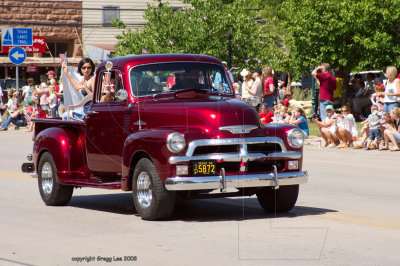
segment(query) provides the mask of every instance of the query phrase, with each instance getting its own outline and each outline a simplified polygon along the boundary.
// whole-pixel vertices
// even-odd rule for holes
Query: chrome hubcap
[[[147,208],[150,206],[152,199],[152,188],[151,179],[149,175],[145,172],[141,172],[138,177],[137,182],[137,197],[138,201],[142,208]]]
[[[41,183],[42,189],[45,195],[47,196],[51,194],[53,186],[53,176],[51,164],[49,162],[45,162],[42,168],[41,174],[41,178],[42,182]]]

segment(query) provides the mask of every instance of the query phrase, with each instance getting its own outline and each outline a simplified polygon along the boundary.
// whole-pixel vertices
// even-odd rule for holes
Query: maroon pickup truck
[[[46,205],[65,205],[70,201],[75,187],[91,187],[132,191],[135,208],[142,219],[151,220],[161,219],[171,215],[176,199],[243,196],[256,195],[261,206],[268,212],[285,212],[293,208],[297,200],[299,184],[307,182],[308,173],[302,169],[304,134],[298,127],[284,124],[272,124],[261,126],[256,111],[247,103],[236,99],[231,82],[221,62],[213,57],[198,55],[175,55],[143,55],[114,58],[102,63],[97,67],[95,85],[90,106],[85,116],[79,121],[68,113],[68,120],[52,119],[37,119],[35,124],[33,154],[28,155],[29,162],[23,164],[22,171],[37,175],[40,194]]]

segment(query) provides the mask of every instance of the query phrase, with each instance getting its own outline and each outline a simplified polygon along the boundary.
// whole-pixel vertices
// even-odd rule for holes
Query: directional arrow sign
[[[24,62],[26,58],[26,54],[25,50],[19,47],[15,47],[11,49],[9,53],[9,57],[12,63],[16,64],[14,65],[19,65],[23,63]]]

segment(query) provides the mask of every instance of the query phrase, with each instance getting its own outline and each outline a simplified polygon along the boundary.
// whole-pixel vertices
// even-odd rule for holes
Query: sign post
[[[33,32],[31,28],[2,28],[2,46],[8,46],[6,45],[16,46],[9,51],[9,57],[12,63],[16,64],[16,86],[17,92],[19,89],[19,65],[23,63],[26,58],[26,54],[25,50],[17,46],[33,46]]]
[[[14,63],[16,66],[16,86],[17,92],[19,89],[19,65],[23,63],[24,62],[26,58],[26,54],[25,50],[19,47],[15,47],[11,49],[9,53],[9,57],[12,63]]]

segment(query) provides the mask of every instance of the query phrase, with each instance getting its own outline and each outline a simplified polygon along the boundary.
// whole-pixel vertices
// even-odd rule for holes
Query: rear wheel
[[[273,213],[278,212],[286,212],[290,210],[295,206],[297,199],[299,191],[299,185],[289,185],[287,186],[280,186],[280,188],[275,190],[273,187],[268,187],[264,188],[256,193],[259,202],[262,207],[265,211]]]
[[[45,204],[51,206],[55,206],[66,205],[70,200],[72,196],[73,190],[73,186],[68,186],[59,184],[56,179],[56,174],[57,170],[53,159],[50,153],[46,152],[41,157],[39,162],[38,171],[38,184],[41,197]]]
[[[156,220],[168,217],[170,216],[174,208],[175,202],[175,192],[167,191],[158,174],[152,162],[146,158],[142,158],[137,164],[133,175],[132,190],[135,207],[142,219],[147,220]]]

